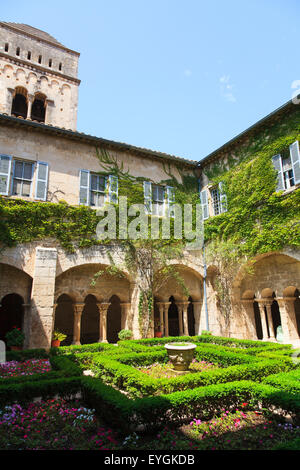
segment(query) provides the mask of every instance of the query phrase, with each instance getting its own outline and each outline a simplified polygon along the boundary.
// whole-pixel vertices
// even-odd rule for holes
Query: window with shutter
[[[207,191],[208,190],[202,190],[200,193],[200,198],[202,209],[202,216],[203,220],[205,220],[209,218],[208,202]]]
[[[31,196],[32,183],[33,167],[33,163],[19,160],[14,160],[13,175],[12,191],[12,195],[27,197]]]
[[[173,187],[167,185],[166,190],[167,201],[166,206],[166,215],[169,217],[174,217],[174,211],[175,195],[175,191]]]
[[[281,155],[279,154],[276,155],[272,157],[272,162],[274,167],[277,172],[277,183],[276,192],[281,191],[285,189],[283,176],[283,172]]]
[[[291,144],[289,148],[292,166],[294,181],[294,185],[300,184],[300,160],[299,143],[300,142],[296,141],[292,144]]]
[[[3,195],[8,195],[9,193],[10,178],[11,168],[11,156],[5,155],[0,155],[0,194]]]
[[[119,203],[118,202],[118,177],[114,175],[109,175],[109,181],[108,179],[109,188],[108,186],[109,196],[109,202],[115,204]]]
[[[89,200],[90,172],[87,170],[80,170],[80,174],[79,178],[80,182],[79,201],[80,206],[81,205],[89,205]]]
[[[103,207],[107,199],[106,191],[107,187],[107,178],[104,176],[96,174],[91,173],[90,176],[90,182],[89,195],[90,193],[89,205],[93,207]]]
[[[144,181],[144,202],[146,213],[150,215],[151,213],[152,215],[152,186],[151,182],[147,181]]]
[[[226,195],[223,182],[219,182],[218,189],[219,189],[220,205],[220,213],[224,213],[227,212],[227,195]]]
[[[35,191],[35,197],[36,199],[46,201],[47,199],[48,176],[48,164],[43,162],[37,162],[36,186]]]

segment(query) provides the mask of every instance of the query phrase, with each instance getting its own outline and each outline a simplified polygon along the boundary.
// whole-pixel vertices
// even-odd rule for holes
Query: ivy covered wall
[[[272,156],[288,151],[289,145],[300,139],[300,111],[297,107],[293,112],[279,120],[274,120],[271,126],[261,131],[260,135],[251,138],[243,145],[232,148],[229,153],[217,162],[204,168],[204,172],[211,184],[216,184],[222,180],[227,198],[228,208],[227,212],[209,219],[205,223],[205,237],[208,244],[223,246],[225,254],[227,247],[228,255],[234,250],[236,257],[243,256],[251,257],[260,253],[280,250],[287,246],[300,247],[300,188],[284,193],[276,193],[276,187],[277,175],[272,163]]]

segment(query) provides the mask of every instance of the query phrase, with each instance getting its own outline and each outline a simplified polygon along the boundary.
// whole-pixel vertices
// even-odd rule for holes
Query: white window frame
[[[88,206],[94,209],[98,209],[104,207],[106,203],[111,203],[118,204],[118,177],[114,175],[102,175],[96,172],[84,169],[80,169],[79,172],[79,205],[83,205]],[[91,186],[91,178],[93,175],[105,178],[105,191],[92,191]],[[91,205],[91,192],[95,192],[104,194],[104,202],[102,206],[97,206]],[[80,192],[81,188],[87,189],[87,203],[80,203]],[[81,172],[87,173],[87,186],[81,186]],[[113,183],[115,186],[115,190],[112,190]],[[112,201],[114,197],[115,201]]]
[[[13,160],[13,169],[12,173],[11,182],[10,195],[14,197],[27,198],[32,198],[33,196],[33,178],[35,166],[35,162],[27,160],[16,158],[14,159]],[[13,190],[14,182],[15,178],[17,180],[26,181],[26,182],[30,181],[30,192],[29,196],[25,196],[16,194],[13,194]],[[25,163],[30,164],[32,165],[31,172],[31,180],[23,178],[15,177],[15,168],[16,162],[21,162],[23,165],[23,169]],[[22,183],[22,187],[23,189],[23,185]],[[22,174],[23,176],[23,171]]]
[[[144,202],[146,213],[153,216],[161,218],[166,217],[174,218],[174,214],[172,211],[172,205],[175,204],[175,191],[174,187],[170,186],[166,186],[155,183],[148,181],[144,181],[143,185],[144,189]],[[163,200],[154,199],[153,191],[153,187],[159,187],[163,189]],[[162,206],[162,214],[154,213],[154,209],[155,205],[158,206]]]

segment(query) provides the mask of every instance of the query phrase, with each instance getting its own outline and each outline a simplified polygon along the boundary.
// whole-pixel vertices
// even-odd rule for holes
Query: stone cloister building
[[[210,155],[197,162],[84,134],[76,130],[78,91],[80,81],[77,76],[79,53],[65,47],[47,33],[23,24],[1,22],[0,27],[0,198],[58,204],[62,200],[73,206],[85,205],[96,208],[118,200],[118,182],[113,174],[104,178],[99,173],[100,168],[96,148],[104,149],[135,178],[147,178],[144,183],[145,204],[150,204],[152,214],[161,216],[172,204],[173,188],[161,182],[166,180],[166,164],[180,182],[184,175],[197,175],[201,189],[199,195],[205,220],[226,211],[222,189],[211,186],[205,171],[218,160],[225,161],[235,148],[256,137],[265,128],[295,112],[295,105],[288,103]],[[0,340],[15,324],[24,330],[26,348],[49,347],[53,330],[57,329],[67,334],[66,344],[90,343],[100,341],[117,342],[120,329],[132,329],[135,338],[140,337],[139,324],[139,289],[136,280],[124,269],[123,276],[117,279],[108,273],[103,275],[93,284],[93,276],[113,263],[122,264],[124,255],[120,247],[97,245],[68,253],[54,239],[41,239],[3,248],[0,252]],[[153,336],[156,328],[166,335],[199,334],[208,327],[213,334],[264,340],[276,340],[278,326],[282,326],[284,342],[300,344],[300,249],[287,247],[283,251],[267,253],[251,260],[255,273],[249,274],[242,267],[233,282],[232,311],[230,331],[226,331],[215,285],[216,268],[213,263],[205,267],[202,250],[185,253],[184,259],[172,261],[188,288],[189,296],[184,296],[176,283],[170,280],[154,295],[154,313],[149,334]],[[280,164],[282,189],[287,192],[298,190],[300,183],[299,147],[296,143],[291,149],[291,162],[274,160],[274,166]]]

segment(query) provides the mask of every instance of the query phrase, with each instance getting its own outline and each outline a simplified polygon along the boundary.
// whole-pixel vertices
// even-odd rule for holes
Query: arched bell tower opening
[[[40,122],[45,122],[46,108],[46,97],[45,95],[41,93],[37,93],[34,98],[31,111],[31,119]]]
[[[26,88],[22,87],[16,87],[13,98],[12,104],[11,115],[15,116],[16,117],[22,117],[25,119],[27,118],[28,106],[28,94]]]

